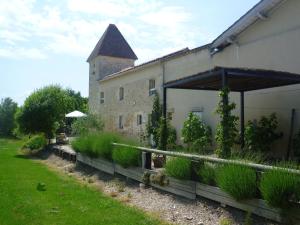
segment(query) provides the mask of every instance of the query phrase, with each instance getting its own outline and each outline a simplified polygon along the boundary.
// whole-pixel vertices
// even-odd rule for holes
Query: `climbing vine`
[[[228,87],[224,87],[221,91],[219,95],[220,96],[220,100],[217,107],[216,112],[220,117],[220,121],[217,127],[215,139],[216,139],[217,145],[216,154],[220,157],[225,158],[229,158],[231,154],[231,150],[233,146],[238,135],[237,125],[238,117],[231,114],[233,109],[235,109],[236,105],[235,103],[229,103],[229,99],[228,94],[229,96],[230,91]]]
[[[152,135],[153,141],[155,146],[157,146],[159,142],[159,135],[160,137],[159,131],[160,123],[160,119],[162,115],[162,107],[160,103],[158,94],[155,94],[154,98],[153,103],[152,111],[148,119],[148,122],[146,128],[147,136],[150,138]]]

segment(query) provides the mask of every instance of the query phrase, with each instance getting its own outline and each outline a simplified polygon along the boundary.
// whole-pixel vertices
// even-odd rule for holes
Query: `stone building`
[[[258,119],[263,115],[268,115],[273,112],[277,114],[279,121],[279,130],[283,131],[284,135],[283,139],[274,144],[274,152],[285,154],[288,144],[291,130],[298,131],[300,127],[300,87],[299,83],[300,65],[300,1],[296,0],[262,0],[211,43],[194,49],[186,48],[170,54],[139,65],[133,65],[137,57],[115,25],[109,25],[88,59],[90,67],[89,76],[89,104],[90,112],[100,114],[104,120],[106,129],[121,132],[135,137],[144,131],[148,115],[152,110],[153,93],[157,92],[165,105],[167,113],[172,116],[172,124],[177,130],[179,136],[184,120],[189,112],[196,112],[214,131],[218,122],[218,117],[214,112],[219,99],[217,91],[220,87],[222,80],[221,71],[227,71],[228,82],[236,92],[230,93],[230,100],[237,103],[236,114],[240,116],[241,102],[241,96],[244,101],[244,124],[249,120]],[[294,110],[293,123],[291,123],[292,109]]]

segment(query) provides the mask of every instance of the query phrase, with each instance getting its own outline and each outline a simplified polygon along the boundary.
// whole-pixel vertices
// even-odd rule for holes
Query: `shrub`
[[[92,151],[96,153],[98,153],[99,156],[104,158],[110,160],[112,159],[112,155],[113,149],[114,148],[112,144],[113,142],[117,142],[121,139],[120,138],[118,135],[111,133],[103,133],[99,135],[98,135],[93,142],[92,147]]]
[[[256,193],[256,174],[254,170],[250,168],[244,166],[236,165],[227,165],[220,167],[217,172],[216,177],[217,184],[221,189],[229,194],[234,198],[237,200],[240,200],[247,199],[255,197]]]
[[[185,121],[183,126],[182,133],[183,140],[188,146],[188,150],[194,152],[205,153],[209,145],[212,141],[211,138],[212,134],[211,129],[210,127],[205,125],[198,116],[191,112],[188,116],[187,120]]]
[[[99,132],[103,131],[104,124],[100,117],[99,117],[95,115],[87,115],[89,116],[78,118],[72,125],[72,134],[75,135],[86,135],[89,133],[95,132]]]
[[[264,199],[265,199],[270,206],[281,208],[286,208],[290,206],[290,201],[293,197],[300,200],[300,179],[299,175],[294,174],[290,173],[283,169],[274,169],[263,173],[260,184],[260,190]]]
[[[187,159],[183,158],[172,158],[169,160],[167,160],[165,167],[167,175],[168,175],[175,178],[183,180],[187,180],[191,178],[191,161]]]
[[[204,163],[200,168],[198,171],[198,174],[200,178],[200,181],[205,184],[210,185],[215,185],[216,183],[215,178],[216,180],[216,168],[214,164],[206,162],[204,162]]]
[[[31,150],[39,150],[44,148],[47,144],[47,140],[44,135],[36,135],[32,136],[24,145],[23,148],[27,148]]]
[[[103,133],[99,134],[90,134],[82,136],[81,136],[76,139],[71,143],[74,150],[83,154],[85,154],[91,157],[99,157],[99,156],[109,160],[113,159],[112,158],[112,153],[113,147],[112,142],[116,142],[120,139],[118,135],[111,133]]]
[[[123,167],[126,168],[132,166],[138,166],[141,162],[141,152],[137,150],[132,147],[128,146],[115,146],[114,150],[113,151],[112,157],[115,162],[119,164]],[[133,142],[129,141],[129,143],[127,140],[127,144],[132,145],[137,145]],[[123,141],[122,141],[123,143],[125,142]]]
[[[165,150],[173,150],[176,148],[176,144],[177,136],[176,129],[170,124],[170,120],[163,117],[161,117],[159,122],[159,126],[157,130],[159,136],[158,143],[158,149]]]
[[[248,123],[246,127],[245,128],[245,146],[248,150],[253,151],[259,151],[264,152],[269,151],[273,142],[279,139],[283,136],[281,132],[277,132],[278,124],[277,118],[275,113],[273,113],[268,117],[264,117],[266,116],[261,117],[261,118],[257,124],[255,121],[248,121]]]

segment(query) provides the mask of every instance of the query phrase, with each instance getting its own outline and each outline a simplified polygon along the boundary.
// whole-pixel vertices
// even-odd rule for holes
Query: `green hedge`
[[[281,208],[288,208],[290,204],[290,200],[294,199],[296,201],[300,201],[300,179],[299,175],[293,174],[286,171],[282,169],[274,169],[263,173],[261,180],[260,186],[260,190],[264,199],[265,199],[270,206]]]
[[[216,185],[216,165],[213,164],[208,162],[204,162],[200,167],[197,174],[198,174],[199,177],[201,182],[208,185]]]
[[[112,158],[113,145],[112,144],[113,142],[117,142],[121,139],[120,138],[117,134],[109,133],[102,133],[98,134],[90,134],[82,136],[79,137],[74,140],[71,144],[74,150],[77,152],[88,155],[88,156],[96,158],[97,157],[102,157],[106,159],[111,160]]]
[[[112,154],[113,161],[125,168],[132,166],[139,166],[141,163],[141,152],[131,147],[115,146],[113,150],[113,156]],[[136,146],[137,144],[133,142],[124,141],[123,139],[122,143],[127,142],[127,144]]]
[[[166,161],[165,169],[167,174],[168,175],[175,178],[183,180],[189,180],[191,177],[191,162],[189,159],[181,158],[172,158]]]
[[[35,135],[33,136],[27,141],[26,142],[23,146],[23,148],[26,148],[32,150],[39,150],[44,148],[47,144],[47,140],[43,134],[39,134],[41,135]]]
[[[237,200],[240,200],[254,198],[256,194],[257,185],[256,184],[256,174],[255,170],[252,169],[244,166],[234,165],[226,165],[221,167],[220,167],[217,172],[216,177],[217,184],[221,189],[229,194],[234,198]]]

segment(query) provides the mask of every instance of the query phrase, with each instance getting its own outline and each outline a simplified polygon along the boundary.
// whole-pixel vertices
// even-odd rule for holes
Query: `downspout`
[[[162,63],[162,80],[163,96],[163,116],[166,120],[167,108],[167,88],[164,87],[165,81],[165,65],[164,61],[160,62]]]

